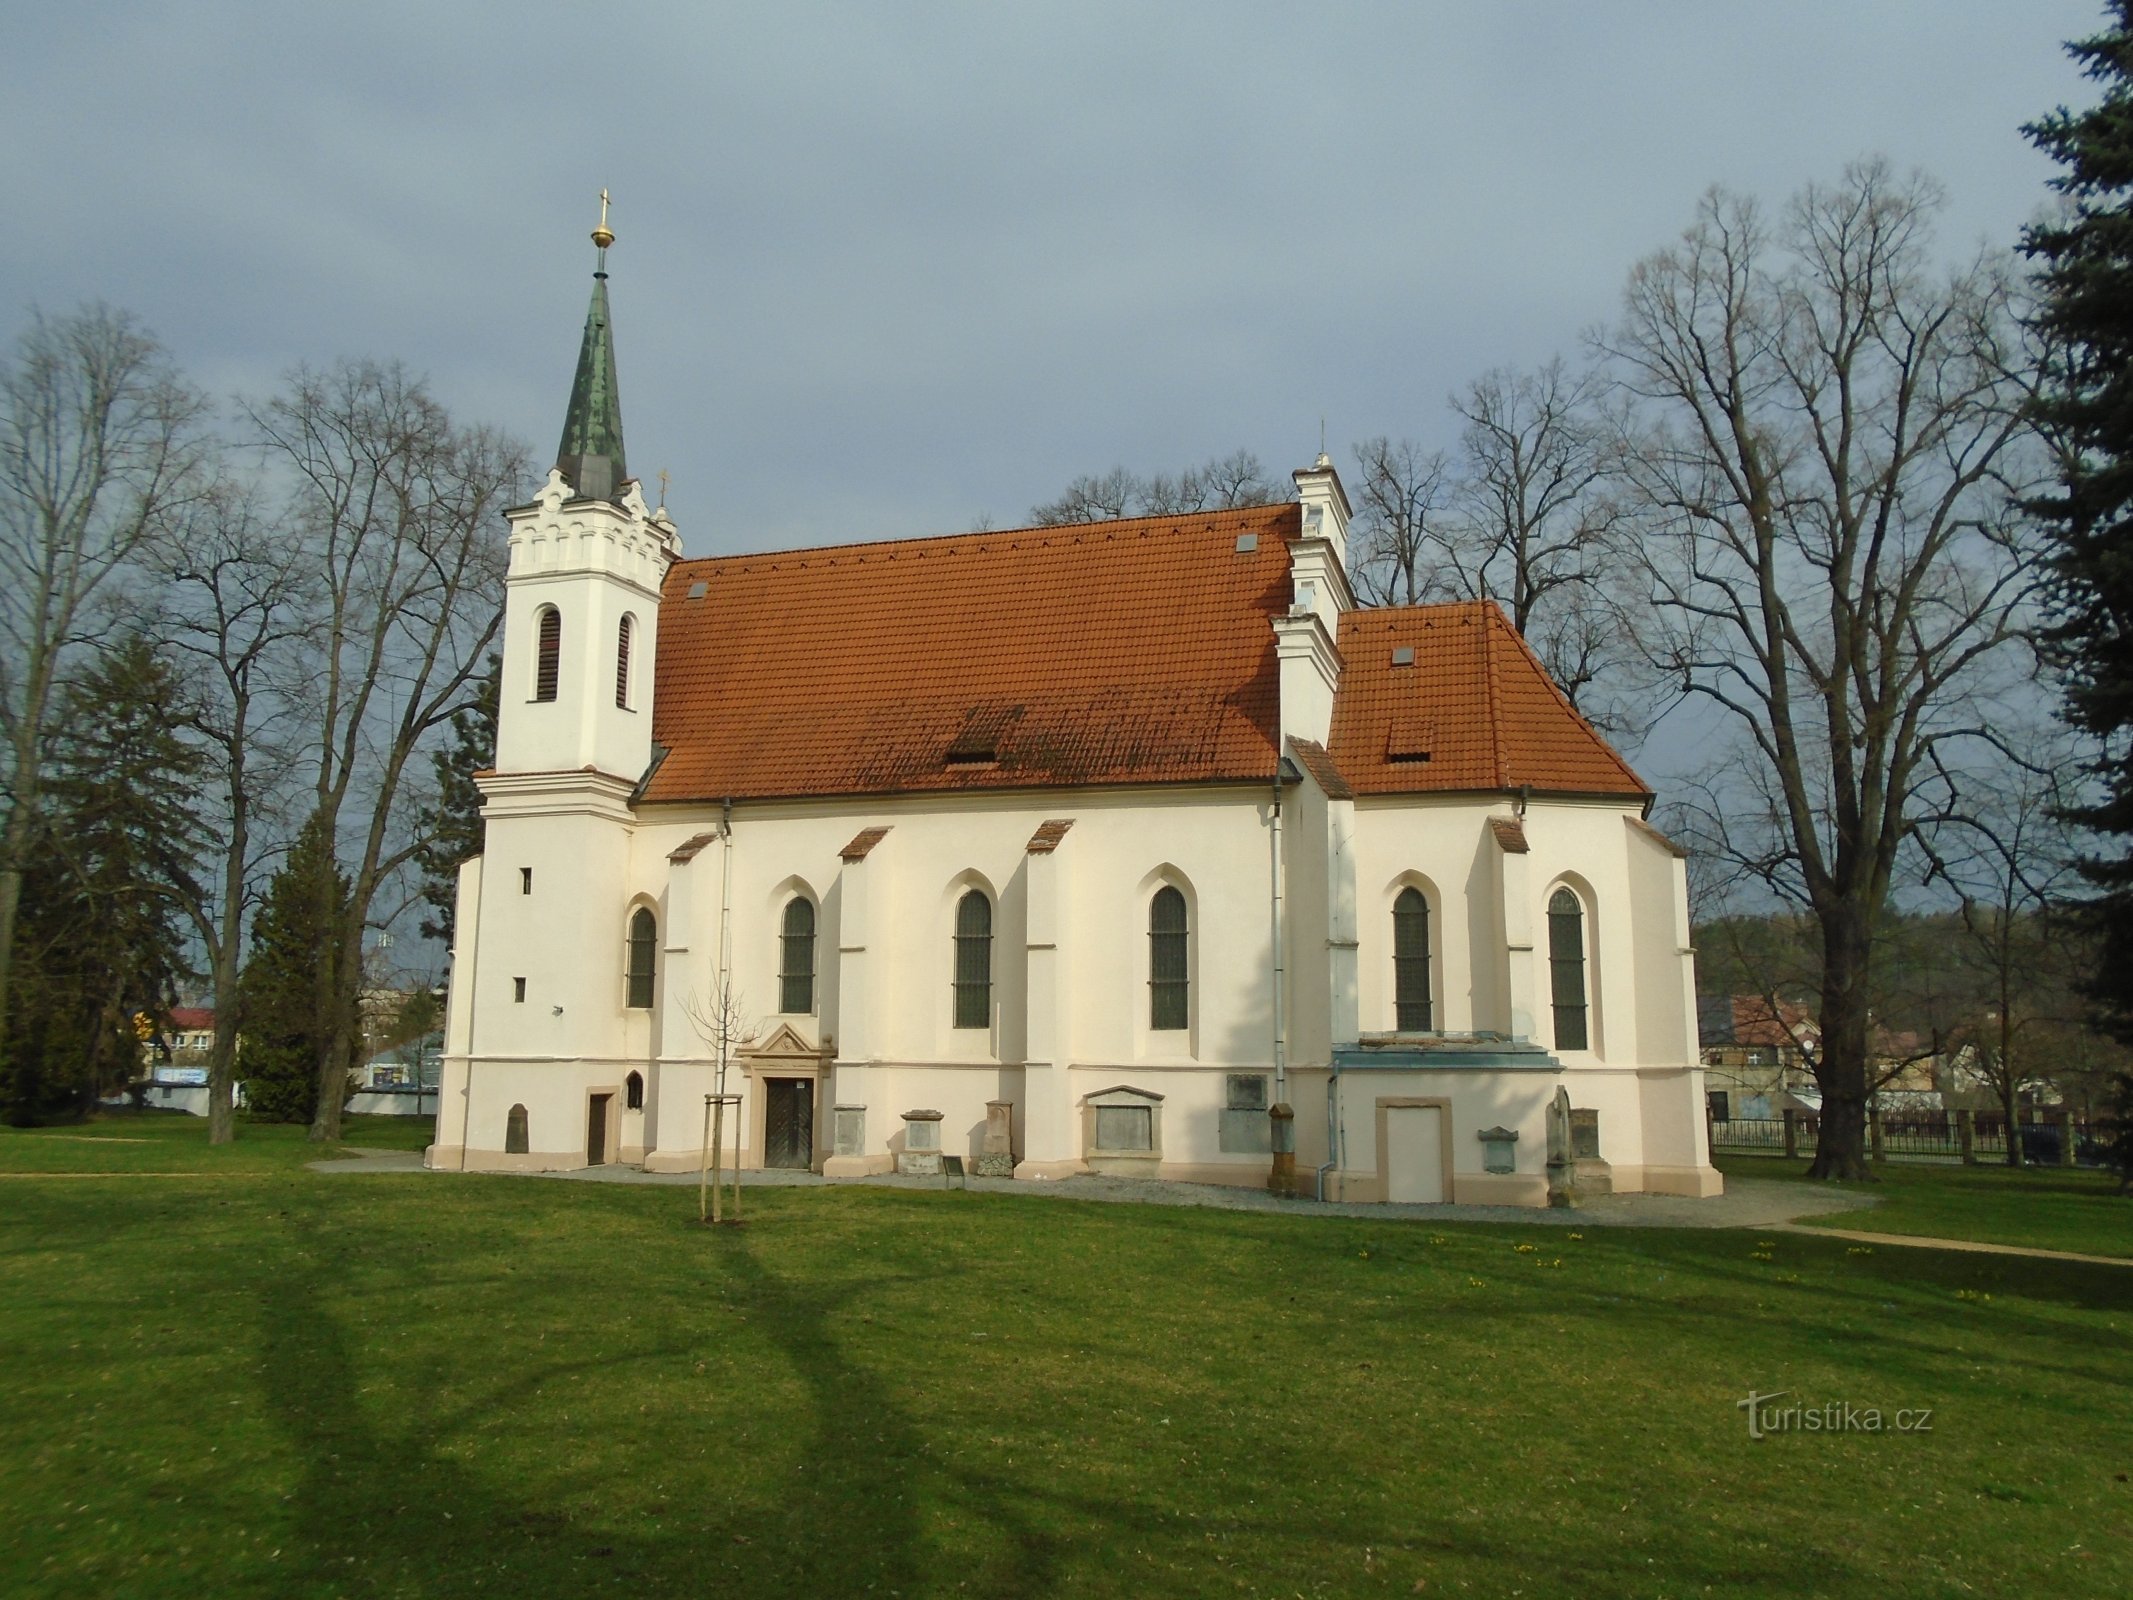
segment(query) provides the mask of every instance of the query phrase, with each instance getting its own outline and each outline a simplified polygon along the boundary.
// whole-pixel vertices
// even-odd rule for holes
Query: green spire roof
[[[556,465],[579,498],[617,499],[627,477],[605,270],[597,271]]]

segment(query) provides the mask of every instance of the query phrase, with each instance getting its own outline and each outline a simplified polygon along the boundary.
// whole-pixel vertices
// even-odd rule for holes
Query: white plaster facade
[[[1086,1170],[1094,1094],[1129,1087],[1155,1106],[1147,1161],[1162,1177],[1264,1185],[1271,1163],[1228,1107],[1253,1076],[1294,1107],[1302,1189],[1335,1198],[1545,1203],[1546,1109],[1559,1084],[1597,1116],[1614,1189],[1716,1194],[1705,1138],[1683,861],[1641,821],[1641,799],[1504,793],[1354,794],[1295,756],[1294,740],[1324,744],[1340,689],[1346,502],[1325,461],[1299,475],[1301,534],[1290,543],[1291,609],[1270,622],[1279,671],[1280,779],[644,803],[662,579],[680,550],[673,528],[629,487],[617,501],[575,499],[556,473],[533,504],[513,513],[497,770],[484,778],[486,849],[462,870],[434,1167],[557,1169],[616,1159],[667,1171],[697,1167],[718,1051],[705,1026],[726,975],[747,1042],[731,1051],[726,1159],[763,1164],[770,1083],[812,1112],[805,1164],[834,1174],[886,1170],[899,1154],[906,1110],[939,1109],[943,1150],[976,1163],[991,1101],[1011,1102],[1015,1174],[1037,1180]],[[1433,1036],[1393,1036],[1393,900],[1411,886],[1428,900]],[[1581,907],[1590,1040],[1584,1049],[1556,1048],[1546,910],[1563,887]],[[1167,886],[1187,905],[1185,1028],[1152,1028],[1150,903]],[[956,907],[974,889],[992,908],[985,1026],[955,1026]],[[781,1014],[782,918],[796,897],[815,909],[811,1006]],[[657,925],[650,1005],[630,1004],[630,922],[646,910]],[[560,617],[554,698],[540,699],[540,612]],[[1512,1171],[1486,1171],[1483,1129],[1515,1131]],[[618,628],[631,618],[630,662],[618,696]],[[862,1128],[839,1153],[837,1107]]]

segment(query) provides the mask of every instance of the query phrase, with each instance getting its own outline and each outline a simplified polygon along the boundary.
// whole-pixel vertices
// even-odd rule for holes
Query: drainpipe
[[[717,980],[714,1002],[719,1034],[719,1048],[716,1089],[722,1097],[726,1091],[729,1034],[732,1026],[730,980],[730,931],[732,840],[731,822],[733,803],[729,796],[724,800],[721,826],[722,882]]]
[[[1271,814],[1273,862],[1271,878],[1271,925],[1273,956],[1273,1055],[1276,1103],[1287,1103],[1287,1041],[1286,1036],[1283,833],[1283,806],[1281,764],[1278,758],[1272,794]]]

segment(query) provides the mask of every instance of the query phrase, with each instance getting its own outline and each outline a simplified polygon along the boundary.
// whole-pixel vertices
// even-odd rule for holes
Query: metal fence
[[[1869,1119],[1869,1147],[1873,1159],[2005,1163],[2010,1129],[2004,1116],[1996,1113],[1906,1111],[1874,1114]],[[1810,1156],[1815,1148],[1820,1118],[1809,1112],[1780,1118],[1709,1120],[1710,1148],[1735,1153]],[[2098,1132],[2084,1117],[2052,1114],[2048,1120],[2016,1124],[2016,1136],[2025,1164],[2046,1165],[2093,1164]]]

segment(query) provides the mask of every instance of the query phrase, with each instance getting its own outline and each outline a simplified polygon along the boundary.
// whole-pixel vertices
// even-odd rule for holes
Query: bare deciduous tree
[[[211,895],[189,909],[207,958],[215,1022],[209,1069],[210,1143],[228,1143],[234,1135],[232,1108],[237,1039],[242,1022],[239,982],[246,922],[273,846],[263,826],[287,780],[289,751],[284,737],[291,703],[275,680],[297,636],[306,577],[300,551],[259,516],[254,485],[226,481],[187,518],[171,551],[164,628],[188,670],[188,702],[182,713],[189,731],[208,751],[216,854]]]
[[[300,545],[309,578],[311,671],[302,707],[315,760],[315,807],[349,851],[350,896],[334,913],[341,934],[322,975],[338,1002],[322,1013],[340,1019],[322,1061],[313,1139],[338,1138],[344,1086],[355,1060],[354,999],[362,983],[363,942],[375,895],[420,847],[404,816],[408,770],[429,732],[475,702],[488,650],[500,627],[505,545],[496,517],[526,478],[526,450],[489,430],[457,426],[420,383],[399,366],[356,361],[322,373],[300,368],[283,394],[246,410],[274,470],[289,486],[285,533]]]
[[[1454,469],[1443,451],[1430,451],[1412,441],[1377,436],[1354,447],[1360,471],[1350,533],[1349,572],[1358,598],[1370,606],[1409,605],[1462,596],[1468,588],[1457,572],[1457,540],[1447,530]]]
[[[1924,178],[1899,179],[1877,161],[1801,193],[1774,230],[1752,200],[1713,190],[1680,243],[1634,268],[1619,328],[1598,341],[1625,396],[1620,469],[1651,603],[1638,618],[1643,649],[1680,691],[1720,711],[1737,735],[1737,781],[1703,815],[1705,841],[1814,914],[1820,943],[1821,1132],[1811,1173],[1822,1178],[1864,1178],[1870,994],[1875,935],[1906,840],[1962,744],[1985,732],[1979,693],[1995,671],[2016,672],[2033,579],[2011,493],[2031,463],[2020,375],[2025,366],[2006,267],[1990,258],[1944,274],[1934,268],[1929,231],[1939,192]]]
[[[125,573],[145,544],[199,492],[209,443],[202,430],[207,403],[179,379],[158,343],[125,314],[98,305],[52,321],[37,316],[0,372],[0,557],[7,569],[0,587],[0,750],[4,750],[5,820],[0,825],[0,1040],[6,1039],[9,985],[26,850],[34,837],[53,709],[71,658],[100,634]]]
[[[1533,372],[1491,371],[1451,398],[1450,407],[1463,421],[1457,456],[1379,437],[1358,445],[1357,517],[1351,533],[1351,570],[1359,596],[1372,605],[1487,599],[1498,602],[1579,712],[1612,733],[1639,735],[1650,722],[1640,674],[1624,642],[1611,541],[1613,520],[1602,490],[1610,456],[1595,376],[1571,373],[1558,359]]]
[[[1057,499],[1030,508],[1031,525],[1048,526],[1269,504],[1289,498],[1288,490],[1269,479],[1257,457],[1249,451],[1240,450],[1179,473],[1175,478],[1162,474],[1144,478],[1119,466],[1102,475],[1078,477]]]

